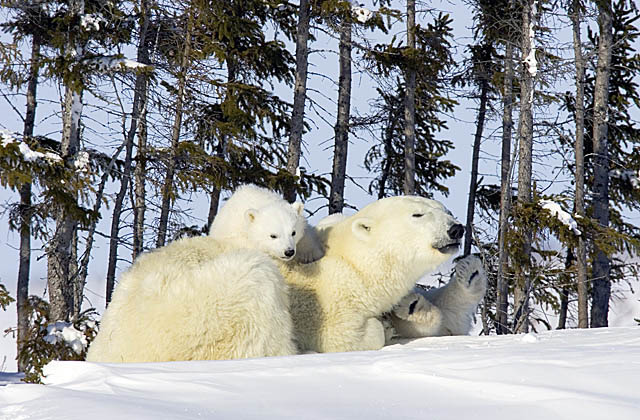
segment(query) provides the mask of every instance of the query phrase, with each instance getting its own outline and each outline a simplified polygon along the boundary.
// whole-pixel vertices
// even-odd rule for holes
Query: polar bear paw
[[[304,264],[310,263],[321,259],[324,255],[324,250],[320,240],[314,227],[311,226],[306,222],[303,236],[297,244],[297,250],[295,258],[296,262]]]
[[[484,295],[487,285],[487,277],[482,262],[477,256],[469,255],[457,261],[454,271],[454,280],[465,289],[474,294]]]
[[[443,321],[443,313],[439,308],[425,298],[418,290],[414,289],[414,291],[404,297],[392,311],[390,316],[393,326],[395,336],[402,338],[413,338],[426,337],[438,335]]]
[[[434,318],[440,319],[440,311],[420,293],[415,291],[402,298],[393,310],[393,315],[400,319],[408,321],[429,324],[434,323]]]

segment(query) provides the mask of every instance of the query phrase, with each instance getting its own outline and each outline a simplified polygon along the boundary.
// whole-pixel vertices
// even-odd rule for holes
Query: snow
[[[85,31],[100,31],[100,24],[106,24],[107,22],[101,13],[97,13],[93,14],[86,14],[82,15],[80,19],[80,23],[82,27]]]
[[[83,332],[76,329],[71,323],[58,321],[47,326],[47,334],[44,338],[45,341],[51,344],[55,344],[59,342],[66,342],[76,354],[81,354],[83,350],[85,350],[88,344],[85,336]]]
[[[389,346],[379,351],[306,355],[245,360],[122,364],[99,364],[83,362],[54,362],[45,367],[47,386],[13,383],[0,387],[0,419],[80,419],[104,420],[116,418],[147,419],[167,418],[176,419],[294,419],[463,419],[591,419],[612,418],[617,420],[636,419],[640,410],[640,394],[637,380],[640,376],[640,327],[564,330],[525,335],[426,338]],[[5,376],[5,382],[15,382],[17,377]]]
[[[10,144],[18,142],[17,141],[15,137],[14,137],[12,133],[7,130],[0,130],[0,137],[2,140],[2,146],[5,147]]]
[[[536,77],[538,69],[536,57],[535,55],[536,51],[536,47],[535,32],[534,27],[535,17],[537,13],[537,8],[536,1],[532,2],[531,16],[529,25],[529,29],[530,49],[529,54],[525,57],[524,61],[527,65],[527,68],[532,78]]]
[[[355,15],[357,20],[361,23],[365,23],[369,20],[370,20],[373,15],[372,11],[366,8],[359,6],[352,6],[352,11]]]
[[[44,153],[32,150],[29,145],[23,142],[16,139],[13,134],[5,130],[0,131],[0,136],[2,139],[2,146],[5,147],[11,144],[18,143],[18,149],[23,158],[24,161],[29,162],[33,162],[39,159],[43,159],[53,163],[54,162],[61,162],[62,158],[57,154],[52,152],[48,152]]]
[[[154,67],[130,59],[114,56],[106,56],[84,60],[85,64],[89,65],[96,68],[96,70],[105,73],[115,71],[138,70],[151,69]]]
[[[89,168],[90,157],[89,153],[86,151],[80,151],[77,155],[74,161],[74,166],[78,172],[85,172],[85,173],[89,171],[90,167]]]
[[[552,201],[548,200],[540,200],[539,203],[542,207],[544,209],[551,213],[551,215],[556,217],[560,222],[567,226],[577,235],[581,235],[581,231],[578,229],[578,225],[574,218],[568,213],[564,211],[560,205]]]
[[[634,189],[640,189],[640,170],[624,170],[617,169],[609,171],[610,178],[617,178],[630,183]]]

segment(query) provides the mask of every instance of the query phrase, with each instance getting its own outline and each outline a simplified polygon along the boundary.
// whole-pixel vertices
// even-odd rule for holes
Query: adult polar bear
[[[355,214],[322,229],[321,233],[326,255],[320,260],[310,264],[298,265],[279,264],[290,289],[290,311],[293,319],[295,339],[300,351],[327,352],[380,349],[385,343],[385,331],[379,318],[409,293],[422,275],[434,269],[458,250],[463,229],[440,202],[413,196],[402,196],[381,199],[365,207]]]
[[[379,349],[386,343],[384,330],[378,318],[410,292],[418,278],[450,257],[459,248],[460,226],[439,202],[408,196],[386,198],[370,204],[354,215],[325,230],[326,257],[309,264],[279,262],[280,271],[274,266],[274,260],[255,250],[235,250],[211,236],[184,239],[140,257],[123,278],[104,317],[100,333],[90,348],[87,361],[141,361],[219,359],[291,354],[301,351],[326,352]],[[287,295],[281,273],[289,288]]]
[[[467,335],[471,331],[473,318],[478,305],[486,293],[487,281],[486,274],[480,259],[474,256],[467,256],[457,261],[450,281],[444,286],[427,290],[419,286],[414,287],[412,291],[399,301],[389,313],[383,316],[387,339],[387,344],[394,343],[396,338],[414,338],[453,335]],[[324,236],[323,232],[332,226],[348,217],[340,213],[335,213],[319,221],[315,228],[320,238]]]
[[[210,237],[206,236],[180,239],[156,250],[142,254],[122,276],[100,324],[100,330],[88,350],[87,361],[102,362],[151,362],[158,361],[231,359],[295,354],[296,348],[292,340],[292,325],[289,313],[287,288],[272,258],[255,250],[235,249]]]

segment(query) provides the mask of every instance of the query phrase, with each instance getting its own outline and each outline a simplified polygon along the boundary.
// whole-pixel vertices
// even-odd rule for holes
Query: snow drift
[[[245,360],[130,364],[95,364],[84,362],[54,362],[46,367],[47,386],[13,383],[0,387],[0,418],[9,420],[28,419],[189,419],[193,418],[228,419],[461,419],[465,418],[482,419],[636,419],[640,410],[640,327],[553,331],[538,334],[480,337],[446,337],[422,339],[386,347],[380,351],[306,355]]]

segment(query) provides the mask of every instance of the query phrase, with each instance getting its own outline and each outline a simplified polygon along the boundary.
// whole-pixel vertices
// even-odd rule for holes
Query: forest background
[[[253,182],[282,191],[287,197],[305,200],[311,221],[335,211],[350,212],[379,197],[410,192],[441,200],[469,227],[464,252],[480,254],[490,275],[490,290],[478,314],[478,332],[503,334],[536,329],[629,324],[638,315],[637,298],[627,293],[636,285],[640,188],[638,56],[638,10],[634,2],[512,1],[418,2],[412,27],[412,1],[356,4],[337,0],[293,3],[277,1],[85,1],[3,1],[2,51],[3,137],[0,149],[4,229],[0,281],[8,291],[2,326],[8,330],[3,340],[4,369],[12,369],[15,339],[22,343],[18,368],[34,374],[51,358],[81,358],[118,277],[136,255],[184,235],[203,234],[224,197],[239,183]],[[584,59],[584,128],[580,131],[579,116],[576,57]],[[51,337],[71,326],[79,333],[81,348]],[[577,132],[584,133],[583,176],[578,176]],[[585,182],[584,211],[576,210],[578,178]],[[598,113],[599,88],[606,78],[606,112]],[[609,73],[599,76],[598,64],[609,50]],[[602,219],[602,185],[606,177],[607,220]],[[424,281],[433,286],[446,279],[439,275]],[[600,43],[603,27],[611,36]]]

